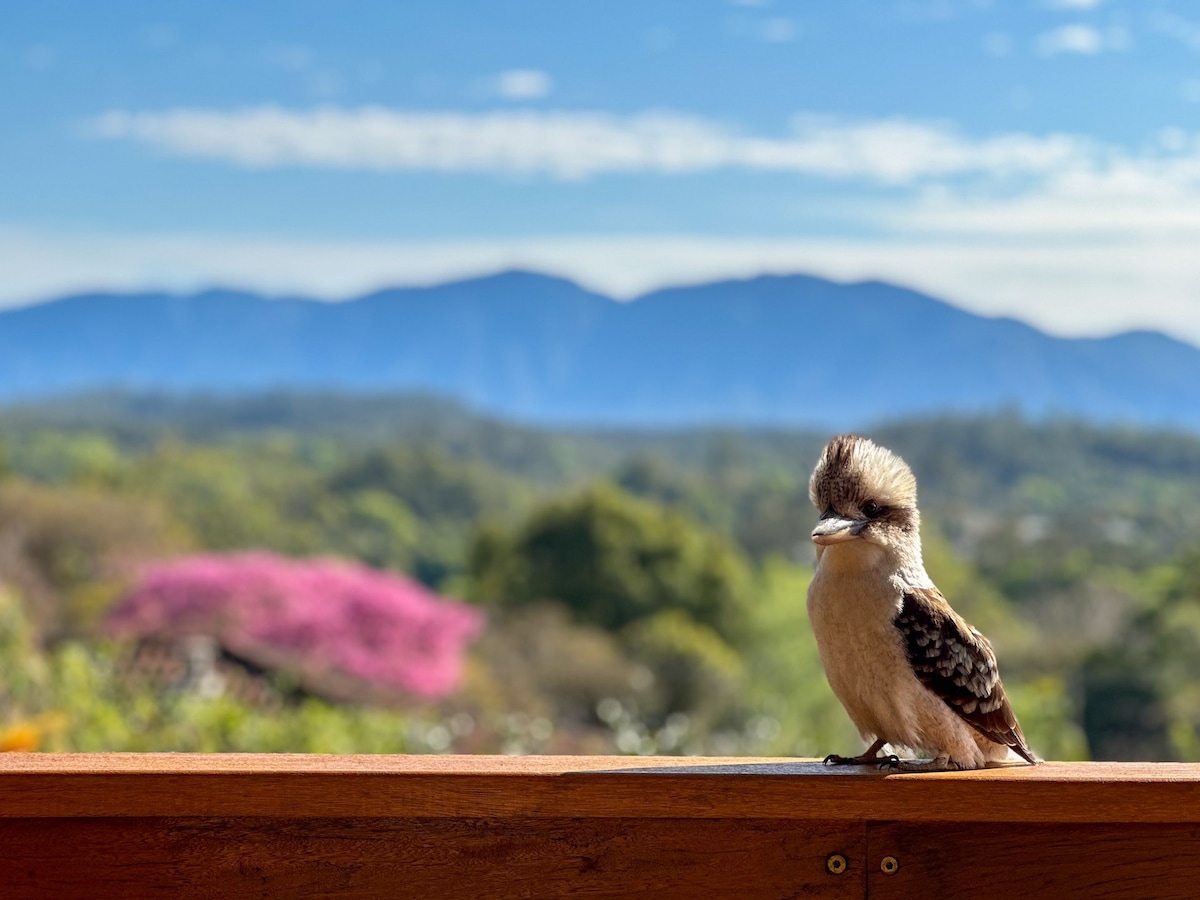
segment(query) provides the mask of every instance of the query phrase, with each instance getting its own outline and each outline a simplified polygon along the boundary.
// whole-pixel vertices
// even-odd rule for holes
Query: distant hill
[[[104,389],[208,392],[237,395],[279,389],[367,392],[416,391],[459,398],[477,408],[533,422],[669,426],[710,422],[839,428],[919,414],[1015,409],[1034,416],[1060,414],[1100,421],[1200,428],[1200,349],[1158,334],[1141,332],[1090,340],[1054,338],[1018,321],[977,316],[917,292],[879,282],[841,284],[805,276],[767,277],[659,291],[624,304],[547,275],[512,272],[433,287],[388,290],[339,304],[213,290],[192,296],[102,294],[78,296],[0,313],[0,400],[17,400]]]

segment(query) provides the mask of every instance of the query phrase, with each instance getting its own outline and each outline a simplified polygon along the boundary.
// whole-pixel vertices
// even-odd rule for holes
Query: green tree
[[[403,529],[403,509],[418,524],[405,548],[410,573],[428,584],[437,586],[467,569],[467,552],[479,521],[486,517],[505,518],[526,507],[533,491],[518,479],[482,463],[464,462],[430,447],[408,447],[366,452],[332,474],[327,484],[335,496],[346,500],[353,506],[349,520],[365,525],[364,517],[375,516],[378,527],[381,513],[398,529]],[[384,513],[380,497],[392,500],[391,512]],[[370,511],[363,507],[363,497],[373,497]]]
[[[417,567],[421,528],[415,516],[398,498],[382,491],[369,489],[352,492],[341,498],[327,518],[324,529],[324,543],[330,550],[362,561],[372,566],[408,572]]]
[[[1084,700],[1083,723],[1090,749],[1097,759],[1200,760],[1200,552],[1185,556],[1175,567],[1146,579],[1159,588],[1137,608],[1130,611],[1118,640],[1091,653],[1082,666],[1081,677]]]
[[[133,464],[120,487],[127,493],[160,499],[195,537],[204,549],[225,550],[259,547],[290,554],[310,554],[321,550],[320,523],[327,513],[327,492],[316,474],[285,449],[263,444],[251,450],[196,446],[169,440],[160,444]]]
[[[602,485],[540,507],[510,535],[490,528],[481,535],[472,554],[473,592],[478,599],[501,605],[516,605],[553,598],[570,608],[577,621],[616,630],[642,618],[666,610],[679,610],[726,636],[737,635],[751,584],[745,560],[734,546],[683,515],[633,497],[613,487]]]

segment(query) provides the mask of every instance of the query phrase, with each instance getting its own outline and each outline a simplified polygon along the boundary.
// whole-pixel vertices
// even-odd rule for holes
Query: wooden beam
[[[1020,825],[979,822],[967,826],[938,824],[919,827],[884,824],[869,826],[868,895],[872,900],[908,900],[915,897],[934,897],[940,900],[979,900],[986,897],[1021,898],[1087,898],[1093,900],[1168,898],[1190,900],[1200,895],[1200,829],[1192,825]],[[882,860],[892,859],[885,872]]]
[[[586,896],[608,898],[873,898],[1018,896],[1025,900],[1069,897],[1195,897],[1200,879],[1200,766],[1144,764],[1050,764],[943,774],[889,774],[873,768],[828,768],[815,761],[659,758],[107,754],[87,755],[16,754],[0,756],[0,856],[5,862],[2,898],[182,897],[479,898]]]
[[[888,774],[869,767],[827,768],[816,761],[601,757],[372,756],[145,754],[12,754],[0,756],[0,817],[285,817],[558,818],[783,819],[795,821],[847,822],[1174,823],[1200,823],[1200,766],[1177,764],[1053,763],[944,774]]]
[[[748,819],[663,820],[557,817],[532,819],[274,819],[252,818],[148,819],[135,818],[0,820],[4,900],[55,898],[249,897],[408,898],[415,900],[584,897],[728,900],[810,897],[819,900],[864,897],[866,886],[864,838],[861,827]],[[826,861],[835,851],[848,861],[845,870],[830,873]]]

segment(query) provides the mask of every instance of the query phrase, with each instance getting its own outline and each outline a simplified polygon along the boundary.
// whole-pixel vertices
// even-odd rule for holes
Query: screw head
[[[880,867],[882,872],[889,875],[894,874],[899,870],[899,862],[895,857],[890,855],[884,857],[881,861]]]
[[[829,872],[836,875],[840,875],[846,871],[848,864],[846,859],[843,855],[834,853],[828,857],[826,863],[826,867]]]

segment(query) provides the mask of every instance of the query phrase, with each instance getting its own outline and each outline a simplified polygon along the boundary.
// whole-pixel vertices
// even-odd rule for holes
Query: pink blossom
[[[135,590],[113,610],[108,622],[112,633],[135,637],[179,638],[198,634],[211,635],[231,652],[246,659],[275,661],[307,678],[348,677],[377,688],[395,689],[424,698],[436,698],[451,692],[460,680],[464,646],[482,631],[482,615],[477,609],[440,597],[408,578],[332,559],[293,560],[266,553],[203,555],[159,563],[144,569]]]

